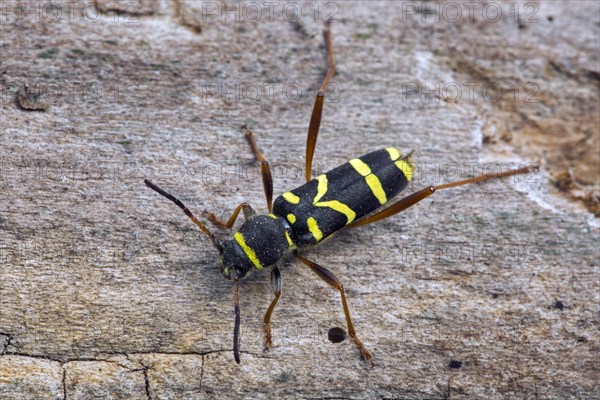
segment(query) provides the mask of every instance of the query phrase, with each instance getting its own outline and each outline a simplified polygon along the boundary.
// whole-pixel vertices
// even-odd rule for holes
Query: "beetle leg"
[[[240,210],[243,210],[245,221],[256,214],[252,208],[249,203],[244,202],[238,205],[229,219],[225,221],[215,215],[214,213],[204,210],[202,214],[204,216],[212,223],[216,226],[222,228],[226,228],[230,229],[235,222],[239,214]]]
[[[342,303],[345,316],[347,322],[348,332],[349,336],[353,339],[359,350],[363,359],[369,362],[374,366],[373,357],[356,335],[349,311],[344,290],[343,285],[333,273],[326,268],[319,265],[303,257],[296,253],[294,253],[295,257],[307,266],[323,280],[331,286],[338,290],[341,296]]]
[[[269,212],[272,212],[273,186],[273,181],[271,172],[269,164],[265,157],[263,153],[260,152],[252,131],[243,124],[242,129],[245,129],[245,135],[257,160],[261,165],[261,172],[265,196]]]
[[[264,321],[264,350],[267,351],[272,344],[271,321],[271,317],[272,313],[275,308],[281,294],[282,283],[281,276],[280,272],[276,264],[271,271],[271,286],[273,291],[274,297],[267,311],[264,316],[263,323]]]
[[[327,51],[327,58],[328,62],[326,75],[316,96],[311,117],[307,136],[306,151],[306,169],[305,174],[307,182],[311,180],[312,170],[312,164],[314,152],[321,122],[325,92],[335,72],[335,67],[332,42],[330,28],[330,22],[328,19],[325,24],[325,29],[323,33]]]
[[[490,173],[463,180],[448,183],[437,186],[430,186],[401,199],[391,205],[376,213],[354,222],[348,225],[354,227],[369,224],[394,215],[425,199],[436,191],[449,188],[485,181],[494,178],[499,178],[528,173],[532,172],[537,170],[537,166],[528,166],[522,168],[494,173]]]

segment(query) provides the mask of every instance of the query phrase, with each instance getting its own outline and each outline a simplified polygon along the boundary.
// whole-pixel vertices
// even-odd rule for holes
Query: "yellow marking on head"
[[[364,177],[365,177],[370,174],[371,174],[371,170],[368,165],[361,160],[359,159],[353,159],[348,162],[352,165],[352,166],[358,173]]]
[[[387,203],[387,197],[383,188],[380,181],[376,175],[372,173],[368,165],[359,159],[353,159],[349,161],[349,162],[358,173],[365,177],[365,180],[372,192],[381,204]]]
[[[248,246],[241,232],[236,232],[233,237],[243,250],[255,267],[256,269],[261,270],[263,267],[256,255],[253,249]]]
[[[280,218],[275,215],[270,213],[271,214],[267,214],[270,218],[275,219],[276,219]]]
[[[290,213],[290,214],[287,215],[287,220],[292,224],[294,224],[296,221],[296,217],[295,215]]]
[[[318,226],[317,221],[312,217],[307,218],[307,223],[309,231],[310,231],[317,241],[319,241],[322,239],[323,235],[319,227]]]
[[[289,234],[286,229],[285,234],[285,236],[288,243],[289,248],[290,247],[294,247],[294,244]]]
[[[391,161],[396,161],[401,156],[401,152],[398,149],[389,147],[391,148],[386,148],[390,156]]]
[[[409,182],[410,182],[413,176],[414,168],[414,166],[413,166],[403,159],[402,159],[395,161],[395,164],[404,174]]]
[[[328,207],[334,210],[344,214],[347,218],[346,225],[355,220],[356,214],[349,206],[336,200],[328,201],[323,202],[315,203],[316,206],[321,207]]]
[[[284,192],[282,196],[284,199],[293,204],[297,204],[300,202],[300,198],[292,193],[290,192]]]
[[[387,197],[380,181],[375,174],[371,174],[365,177],[366,182],[373,193],[380,203],[383,204],[387,202]]]

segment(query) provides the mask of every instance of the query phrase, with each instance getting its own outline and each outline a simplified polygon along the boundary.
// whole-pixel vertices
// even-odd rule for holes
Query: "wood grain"
[[[505,14],[495,22],[492,7],[477,6],[472,22],[462,2],[463,19],[454,23],[449,3],[422,2],[317,3],[288,3],[303,10],[302,19],[284,18],[278,5],[271,22],[265,9],[258,20],[251,14],[223,14],[220,2],[174,1],[97,2],[68,16],[65,3],[2,3],[0,226],[0,397],[4,399],[405,398],[416,399],[599,398],[598,220],[591,215],[598,188],[598,4],[594,2],[538,2],[534,17],[524,3],[499,4]],[[292,258],[282,261],[283,295],[273,316],[274,348],[262,352],[262,317],[272,298],[267,271],[253,274],[241,284],[242,364],[234,364],[232,352],[233,311],[231,286],[219,273],[216,254],[208,241],[175,206],[143,185],[147,177],[182,199],[197,216],[205,209],[225,218],[242,200],[265,212],[259,168],[239,127],[250,126],[273,169],[276,195],[303,182],[305,137],[314,95],[326,69],[321,33],[323,18],[331,12],[337,71],[327,101],[314,166],[322,171],[374,149],[391,145],[414,151],[418,169],[409,191],[513,163],[535,162],[541,166],[540,174],[443,192],[390,220],[342,233],[305,256],[330,268],[343,281],[358,335],[375,356],[375,369],[362,361],[352,342],[330,343],[326,331],[345,324],[338,294]],[[553,179],[566,171],[574,183],[561,192]],[[495,100],[492,90],[499,87],[503,96]],[[26,85],[31,96],[18,100]],[[516,21],[510,5],[521,11]]]

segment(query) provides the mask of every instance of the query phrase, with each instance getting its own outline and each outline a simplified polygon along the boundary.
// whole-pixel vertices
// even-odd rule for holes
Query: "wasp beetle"
[[[246,137],[260,166],[269,214],[258,216],[247,202],[236,207],[231,217],[225,222],[212,213],[204,211],[203,215],[217,227],[231,228],[242,210],[245,220],[231,240],[219,241],[207,227],[194,216],[182,202],[147,179],[144,181],[146,185],[175,203],[210,238],[220,257],[220,269],[226,278],[233,281],[235,323],[234,328],[233,347],[235,362],[240,363],[239,348],[240,313],[238,297],[239,281],[251,271],[271,267],[271,281],[274,297],[264,316],[264,339],[265,351],[272,344],[271,327],[271,316],[281,294],[281,275],[276,263],[286,254],[291,252],[294,256],[340,293],[349,335],[357,346],[363,359],[374,365],[372,355],[359,339],[353,326],[343,286],[336,276],[326,268],[301,256],[298,250],[318,244],[341,229],[369,224],[396,214],[419,202],[439,190],[504,177],[531,172],[537,168],[531,166],[495,173],[486,174],[437,186],[430,186],[390,204],[390,200],[405,188],[411,180],[415,169],[411,159],[412,151],[404,157],[397,148],[390,147],[378,150],[353,159],[311,180],[312,161],[322,116],[325,92],[335,71],[330,25],[327,21],[324,32],[328,63],[325,78],[316,96],[308,129],[305,168],[306,184],[284,193],[273,201],[273,183],[269,163],[259,149],[251,131],[244,126]]]

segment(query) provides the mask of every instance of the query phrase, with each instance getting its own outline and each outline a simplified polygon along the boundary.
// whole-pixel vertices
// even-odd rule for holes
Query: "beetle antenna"
[[[210,238],[213,244],[219,252],[219,255],[223,253],[222,247],[213,234],[208,228],[197,219],[181,201],[169,193],[165,191],[149,180],[145,178],[144,182],[147,186],[168,199],[175,203],[178,207],[182,209],[187,216]]]
[[[237,277],[235,277],[233,282],[235,283],[233,287],[234,291],[234,300],[235,320],[233,340],[233,344],[234,356],[236,363],[240,364],[239,345],[239,339],[240,319],[239,296],[238,298],[239,286],[239,282]]]

